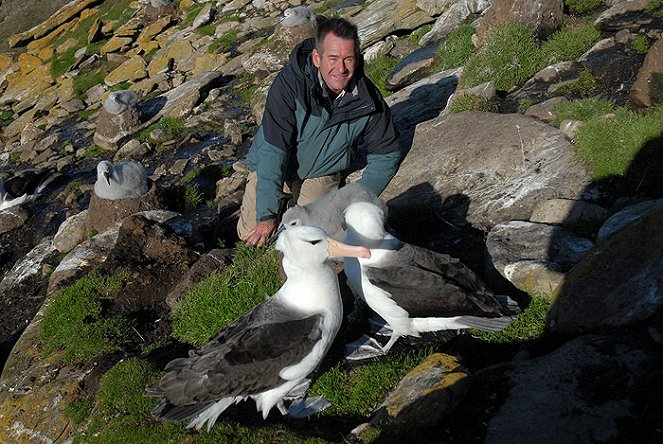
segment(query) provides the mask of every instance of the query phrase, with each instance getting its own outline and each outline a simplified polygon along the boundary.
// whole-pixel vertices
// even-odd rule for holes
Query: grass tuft
[[[494,101],[472,94],[465,94],[455,97],[454,97],[447,109],[452,113],[457,113],[471,111],[496,112],[498,111],[498,106]]]
[[[447,69],[463,66],[475,51],[475,48],[471,40],[472,35],[475,33],[475,28],[469,23],[458,28],[448,35],[448,36],[438,47],[435,58],[436,60],[434,71],[438,72]]]
[[[595,42],[599,39],[600,33],[590,21],[575,28],[565,27],[561,30],[557,32],[544,42],[541,48],[542,52],[547,64],[553,64],[564,61],[571,61],[576,60],[592,47]]]
[[[52,303],[45,312],[41,325],[41,342],[46,355],[58,350],[64,350],[64,362],[69,363],[77,363],[99,355],[119,349],[127,340],[127,334],[131,329],[131,322],[123,317],[108,317],[103,314],[103,300],[122,287],[123,281],[130,276],[130,272],[123,272],[111,277],[102,275],[98,271],[93,271],[73,284],[58,291],[54,296]]]
[[[546,296],[532,295],[529,306],[520,313],[515,321],[502,331],[496,332],[489,332],[477,330],[470,330],[470,334],[483,342],[493,344],[522,343],[539,339],[543,334],[545,330],[545,326],[546,316],[550,306],[550,301]]]
[[[586,121],[599,116],[603,116],[614,111],[616,105],[612,101],[595,97],[563,102],[556,105],[553,111],[555,117],[551,124],[558,127],[562,121],[569,119],[582,121]]]
[[[394,388],[403,377],[433,352],[429,350],[403,354],[391,354],[377,359],[365,365],[349,370],[343,368],[341,363],[336,365],[319,377],[313,385],[310,392],[311,396],[323,395],[332,405],[321,415],[354,415],[367,416],[379,406],[390,390]]]
[[[278,254],[274,249],[256,248],[239,243],[234,253],[233,264],[218,272],[214,272],[206,279],[197,285],[173,311],[173,336],[184,342],[199,346],[205,344],[211,337],[254,306],[261,302],[280,288],[281,282],[278,272]]]
[[[366,75],[370,78],[380,91],[385,98],[393,93],[386,90],[385,85],[387,79],[400,60],[398,58],[387,56],[380,56],[367,62],[364,68]]]
[[[509,90],[515,86],[521,85],[542,67],[543,56],[537,44],[533,31],[523,25],[508,23],[495,29],[487,38],[481,49],[467,60],[459,82],[459,88],[469,88],[490,81],[494,81],[498,90]]]
[[[618,108],[612,118],[596,117],[586,122],[576,136],[577,156],[591,167],[593,179],[598,181],[616,176],[625,177],[637,187],[661,191],[661,184],[663,168],[663,151],[660,147],[663,139],[663,104],[641,115],[625,108]]]
[[[595,9],[604,4],[604,0],[565,0],[564,3],[569,8],[569,13],[574,14],[583,14],[591,11]]]

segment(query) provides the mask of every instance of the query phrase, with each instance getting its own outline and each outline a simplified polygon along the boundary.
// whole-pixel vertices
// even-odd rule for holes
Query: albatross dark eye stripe
[[[315,245],[319,243],[320,241],[321,243],[321,239],[319,239],[315,240],[307,241],[313,245]]]

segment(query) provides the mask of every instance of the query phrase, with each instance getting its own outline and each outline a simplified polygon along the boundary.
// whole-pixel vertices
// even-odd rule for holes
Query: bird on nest
[[[208,431],[221,413],[231,405],[249,398],[253,399],[265,420],[274,405],[284,415],[290,413],[294,406],[285,407],[284,398],[304,382],[309,374],[319,365],[329,349],[341,325],[342,305],[336,272],[328,259],[330,255],[367,257],[370,253],[366,248],[348,246],[327,237],[324,231],[315,227],[303,226],[284,231],[277,239],[275,247],[283,253],[283,269],[288,279],[278,291],[225,328],[200,349],[189,352],[189,357],[172,360],[166,367],[167,374],[158,382],[146,390],[146,396],[166,397],[153,411],[153,416],[166,420],[189,420],[188,428],[200,428],[207,422]]]
[[[473,271],[451,256],[405,243],[388,233],[384,228],[385,214],[377,205],[366,202],[358,202],[348,206],[345,211],[345,220],[347,231],[345,242],[352,245],[361,245],[370,249],[371,255],[367,258],[345,258],[344,268],[349,288],[386,322],[391,331],[389,340],[384,347],[375,340],[365,336],[348,347],[348,360],[358,360],[386,354],[400,336],[418,336],[424,332],[473,328],[489,331],[500,331],[516,319],[514,315],[519,311],[514,301],[507,297],[501,302],[481,281]]]
[[[111,200],[130,198],[141,196],[148,192],[150,184],[144,166],[140,163],[135,161],[129,160],[114,164],[105,160],[101,160],[97,166],[97,177],[94,187],[94,192],[98,197]]]

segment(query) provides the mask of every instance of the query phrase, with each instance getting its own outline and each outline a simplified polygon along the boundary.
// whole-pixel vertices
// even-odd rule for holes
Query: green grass
[[[77,191],[78,191],[83,184],[83,180],[75,180],[70,182],[69,182],[65,188],[65,192],[70,193]]]
[[[631,47],[637,52],[641,54],[646,54],[649,49],[649,42],[648,38],[643,35],[637,35],[630,43]]]
[[[153,131],[157,129],[163,130],[163,134],[160,138],[160,141],[165,141],[183,138],[190,131],[185,128],[185,123],[183,119],[166,116],[164,116],[157,122],[151,125],[147,128],[141,131],[137,137],[140,142],[147,142],[151,141],[150,134]]]
[[[73,86],[74,92],[77,97],[82,100],[86,100],[86,92],[91,88],[103,82],[106,74],[98,71],[87,75],[78,75],[73,78]]]
[[[603,116],[614,111],[616,105],[612,101],[595,97],[563,102],[556,105],[553,111],[555,117],[551,123],[555,126],[559,126],[563,120],[570,119],[582,121],[586,121],[596,117]]]
[[[592,22],[587,22],[575,28],[571,28],[567,26],[554,34],[542,44],[541,50],[547,64],[553,64],[564,61],[572,61],[576,60],[583,54],[592,47],[595,42],[599,39],[600,33],[595,27]]]
[[[65,417],[66,417],[74,422],[74,424],[80,425],[89,417],[94,405],[94,401],[90,399],[84,398],[74,400],[66,405],[64,413]]]
[[[515,86],[521,85],[543,66],[543,57],[535,38],[533,31],[522,25],[509,23],[497,28],[488,36],[485,43],[478,52],[471,56],[467,61],[459,82],[459,88],[469,88],[490,81],[494,81],[498,90],[508,90]]]
[[[237,244],[232,265],[212,274],[193,289],[173,310],[173,335],[180,340],[198,346],[205,344],[211,337],[248,310],[264,300],[266,296],[274,293],[282,285],[278,273],[278,256],[275,250],[251,247],[244,244]]]
[[[564,3],[569,8],[569,13],[574,14],[583,14],[591,11],[595,9],[604,4],[604,0],[565,0]]]
[[[498,111],[498,107],[495,102],[473,94],[462,94],[462,95],[454,97],[447,109],[452,113],[457,113],[471,111],[496,112]]]
[[[62,53],[56,54],[50,59],[51,69],[51,74],[53,78],[58,78],[62,75],[74,64],[75,60],[75,53],[79,48],[74,47],[67,50]]]
[[[367,62],[364,69],[367,76],[370,78],[380,91],[384,97],[391,95],[392,92],[386,90],[385,85],[387,79],[400,60],[398,58],[387,56],[380,56]]]
[[[415,30],[412,34],[407,37],[407,39],[414,43],[418,43],[420,39],[432,29],[432,25],[428,24],[421,27]]]
[[[322,395],[332,404],[322,415],[354,415],[367,416],[379,406],[386,396],[406,374],[432,353],[428,350],[403,354],[391,354],[376,359],[365,365],[350,370],[343,368],[342,364],[338,364],[319,377],[313,385],[310,392],[311,396]]]
[[[227,32],[212,42],[208,48],[208,53],[226,52],[230,50],[238,41],[239,29],[234,29]]]
[[[64,350],[64,362],[69,363],[81,362],[93,357],[119,349],[122,344],[126,343],[131,327],[130,321],[122,317],[110,317],[104,314],[103,300],[121,288],[124,281],[130,276],[130,272],[122,272],[113,277],[101,275],[99,272],[93,271],[73,284],[60,290],[54,295],[52,303],[45,312],[41,325],[41,341],[44,353],[47,355],[57,350]]]
[[[3,110],[1,111],[0,112],[0,127],[4,127],[10,124],[14,119],[14,115],[13,111],[9,110]]]
[[[183,180],[182,178],[183,183],[187,184],[191,182],[196,179],[199,175],[202,169],[198,168],[193,168],[184,175]]]
[[[186,209],[193,209],[205,200],[203,195],[198,184],[190,184],[185,186],[184,193],[184,201]]]
[[[550,300],[544,296],[532,295],[529,306],[520,313],[515,321],[502,331],[496,332],[488,332],[477,330],[470,330],[470,334],[475,338],[485,343],[494,344],[512,344],[522,343],[539,339],[543,335],[545,328],[546,315],[550,306]]]
[[[448,35],[448,36],[438,47],[435,57],[436,63],[434,69],[437,72],[447,69],[463,66],[469,58],[475,51],[475,48],[471,41],[471,37],[475,32],[475,28],[469,24],[461,26]]]
[[[663,106],[659,106],[644,114],[637,114],[625,108],[618,108],[612,118],[597,117],[586,122],[576,136],[576,148],[577,156],[591,167],[593,180],[603,180],[614,176],[627,177],[634,185],[661,190],[661,175],[663,171],[663,151],[660,147],[663,139]]]
[[[578,79],[561,87],[557,91],[558,93],[576,95],[587,97],[594,94],[600,87],[600,83],[588,68],[584,68],[580,71]]]
[[[105,152],[102,148],[96,145],[91,145],[85,152],[82,157],[86,159],[97,157],[101,155]]]

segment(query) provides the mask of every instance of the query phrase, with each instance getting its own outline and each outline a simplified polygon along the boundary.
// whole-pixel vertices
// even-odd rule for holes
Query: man
[[[393,124],[390,110],[376,87],[364,74],[357,28],[346,20],[335,18],[320,22],[315,39],[307,39],[294,49],[290,56],[290,63],[278,74],[269,91],[263,118],[247,157],[247,163],[250,171],[237,228],[239,237],[251,245],[261,246],[276,231],[280,198],[284,189],[292,193],[292,203],[303,205],[318,199],[339,185],[341,172],[350,166],[357,145],[361,141],[367,153],[367,166],[360,181],[368,189],[379,195],[394,175],[401,159],[397,132]]]

